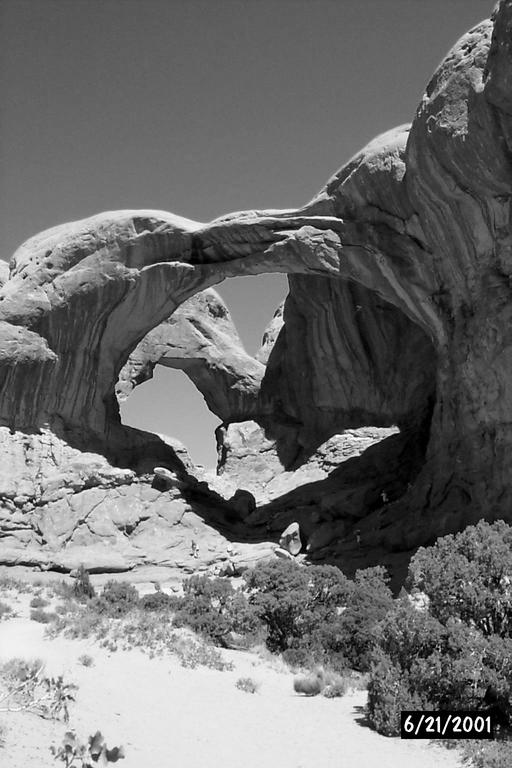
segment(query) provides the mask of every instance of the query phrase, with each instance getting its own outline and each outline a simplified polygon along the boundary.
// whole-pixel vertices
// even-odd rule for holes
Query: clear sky
[[[296,206],[310,199],[336,169],[376,134],[411,119],[424,87],[437,64],[460,35],[491,12],[494,0],[0,0],[0,207],[1,257],[7,260],[21,242],[42,229],[104,210],[124,208],[157,208],[205,221],[235,209]],[[182,373],[161,369],[153,382],[139,387],[123,411],[125,422],[175,435],[185,442],[198,462],[214,463],[213,429],[218,420],[207,415],[205,404]],[[285,278],[275,275],[226,281],[219,289],[229,304],[249,353],[255,351],[265,326],[285,291]]]

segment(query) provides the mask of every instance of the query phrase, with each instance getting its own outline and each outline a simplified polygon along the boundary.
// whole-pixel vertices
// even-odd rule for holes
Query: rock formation
[[[302,548],[302,544],[300,536],[300,527],[298,523],[292,522],[283,532],[279,540],[279,546],[293,556],[297,556]]]
[[[165,321],[147,334],[136,348],[123,368],[116,389],[118,402],[126,400],[134,386],[142,383],[151,377],[155,364],[183,370],[203,395],[210,410],[225,422],[248,417],[256,410],[256,403],[265,367],[245,352],[227,308],[221,298],[215,291],[208,289],[197,294],[183,304]]]
[[[299,210],[241,212],[203,224],[158,211],[109,212],[49,230],[27,241],[12,257],[9,276],[0,289],[0,422],[4,467],[0,485],[1,533],[19,550],[30,545],[33,556],[67,568],[63,554],[71,539],[85,545],[93,534],[84,533],[84,508],[94,536],[131,547],[135,531],[163,539],[151,487],[153,467],[159,464],[177,479],[167,504],[196,505],[194,514],[218,532],[244,542],[274,540],[289,522],[298,520],[311,556],[340,562],[348,569],[373,562],[394,562],[395,556],[480,519],[511,518],[512,382],[510,200],[512,196],[512,0],[502,0],[493,15],[462,37],[432,76],[411,126],[401,126],[374,140],[333,176],[313,200]],[[250,420],[266,443],[276,468],[295,473],[334,435],[366,427],[401,430],[343,462],[328,475],[269,501],[247,514],[194,478],[172,448],[159,438],[121,425],[117,398],[147,377],[156,363],[183,368],[224,423],[218,439],[227,465],[227,441]],[[244,353],[223,304],[209,288],[230,276],[264,272],[288,272],[290,292],[255,360]],[[103,505],[102,498],[125,493],[138,500],[130,520]],[[173,558],[145,554],[143,543],[129,564],[167,562]],[[170,541],[177,530],[162,513]],[[86,461],[78,485],[72,468]],[[81,494],[91,494],[86,504],[72,507]]]

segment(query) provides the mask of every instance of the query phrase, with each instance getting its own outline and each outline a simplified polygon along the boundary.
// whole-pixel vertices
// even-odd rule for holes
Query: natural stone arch
[[[420,261],[421,249],[416,239],[375,222],[346,221],[325,211],[327,203],[321,197],[299,211],[236,214],[206,225],[159,212],[113,212],[55,228],[27,241],[12,258],[10,278],[1,292],[0,321],[25,328],[26,340],[34,344],[39,336],[40,353],[49,368],[52,362],[54,381],[38,399],[30,386],[30,403],[19,411],[23,420],[14,426],[34,426],[57,415],[66,423],[99,433],[108,431],[112,393],[121,367],[141,338],[193,294],[230,276],[268,272],[308,273],[355,280],[383,296],[432,332],[443,332],[429,304],[428,288],[397,273],[396,264],[405,259],[412,265]],[[381,142],[360,158],[359,167],[387,162],[403,166],[393,132],[391,146]],[[2,401],[7,407],[4,424],[13,416],[4,387]],[[66,394],[59,392],[65,377]],[[334,195],[328,207],[337,208]]]
[[[128,398],[133,388],[150,379],[156,365],[183,371],[203,396],[209,410],[222,421],[235,421],[250,418],[258,414],[258,396],[265,370],[265,365],[245,351],[228,308],[219,294],[212,289],[205,289],[181,304],[170,317],[147,334],[132,353],[121,371],[116,390],[118,400],[121,404]]]
[[[57,228],[30,240],[14,257],[10,278],[1,291],[0,319],[3,335],[0,423],[24,429],[61,420],[65,428],[108,438],[116,429],[114,387],[120,369],[139,340],[191,295],[230,276],[277,271],[334,277],[352,281],[379,295],[425,331],[436,349],[436,400],[425,467],[407,499],[387,508],[383,524],[370,515],[366,522],[369,537],[396,546],[409,507],[413,512],[399,546],[409,548],[480,517],[509,516],[512,498],[509,470],[512,436],[510,409],[512,404],[510,207],[512,172],[510,164],[512,103],[510,96],[512,1],[502,0],[492,20],[481,24],[462,38],[443,62],[430,83],[411,128],[400,128],[376,140],[344,167],[310,203],[300,210],[236,213],[206,225],[154,211],[109,213]]]

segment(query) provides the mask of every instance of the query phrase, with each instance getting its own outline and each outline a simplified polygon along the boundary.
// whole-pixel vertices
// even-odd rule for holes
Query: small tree
[[[92,599],[95,595],[95,591],[93,586],[91,583],[89,574],[84,565],[81,565],[77,571],[75,580],[73,586],[73,595],[78,599]]]
[[[487,636],[497,634],[503,637],[512,636],[512,528],[501,520],[491,524],[482,521],[458,534],[445,536],[428,549],[420,548],[410,562],[408,581],[410,588],[417,589],[429,595],[431,613],[443,623],[451,617],[458,617],[466,623],[475,625]]]
[[[356,572],[346,609],[339,618],[339,633],[342,640],[340,649],[345,655],[349,664],[360,671],[365,671],[369,669],[371,655],[375,645],[375,632],[377,624],[382,620],[393,605],[392,593],[388,586],[389,577],[385,568],[380,566],[361,570]]]
[[[139,594],[135,587],[127,582],[111,580],[105,584],[104,588],[100,596],[95,598],[92,605],[95,611],[112,618],[123,617],[137,606],[139,601]]]
[[[196,575],[189,578],[183,583],[184,595],[176,600],[175,624],[188,626],[215,642],[222,644],[226,642],[228,635],[233,632],[243,634],[249,634],[255,631],[259,623],[259,619],[243,594],[233,588],[231,582],[227,579]]]
[[[301,568],[296,563],[281,560],[262,564],[246,573],[244,578],[249,601],[267,628],[267,645],[270,651],[284,651],[289,648],[293,639],[301,638],[312,629],[312,596],[309,588],[310,582],[310,569]]]

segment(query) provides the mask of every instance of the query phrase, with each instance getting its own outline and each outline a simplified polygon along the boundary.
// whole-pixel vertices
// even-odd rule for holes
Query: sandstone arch
[[[277,271],[293,274],[291,300],[297,299],[309,274],[319,281],[318,292],[327,290],[321,279],[341,281],[331,305],[339,301],[344,327],[362,338],[354,298],[356,290],[367,311],[367,331],[380,323],[385,301],[387,337],[392,345],[412,333],[416,348],[390,382],[385,370],[366,409],[384,420],[399,417],[427,443],[424,467],[405,496],[366,518],[361,531],[371,544],[407,549],[482,517],[510,517],[512,490],[509,473],[512,439],[511,239],[510,234],[512,97],[510,92],[512,1],[502,0],[493,17],[466,34],[453,48],[430,81],[411,127],[403,126],[375,140],[337,173],[311,202],[299,210],[234,213],[206,225],[156,211],[114,212],[55,228],[28,241],[13,257],[9,279],[0,291],[0,327],[3,337],[0,364],[0,424],[16,429],[38,429],[43,423],[96,442],[115,441],[118,422],[114,389],[119,372],[138,342],[189,297],[229,276]],[[314,444],[325,432],[298,387],[285,394],[306,426],[301,445]],[[361,350],[350,349],[349,366],[363,354],[363,370],[378,370],[378,338]],[[345,391],[344,418],[354,417],[357,380]],[[276,411],[271,388],[264,381],[261,390],[268,418]],[[431,423],[426,403],[435,401]],[[283,355],[273,370],[282,370]],[[361,407],[360,421],[368,418]]]

